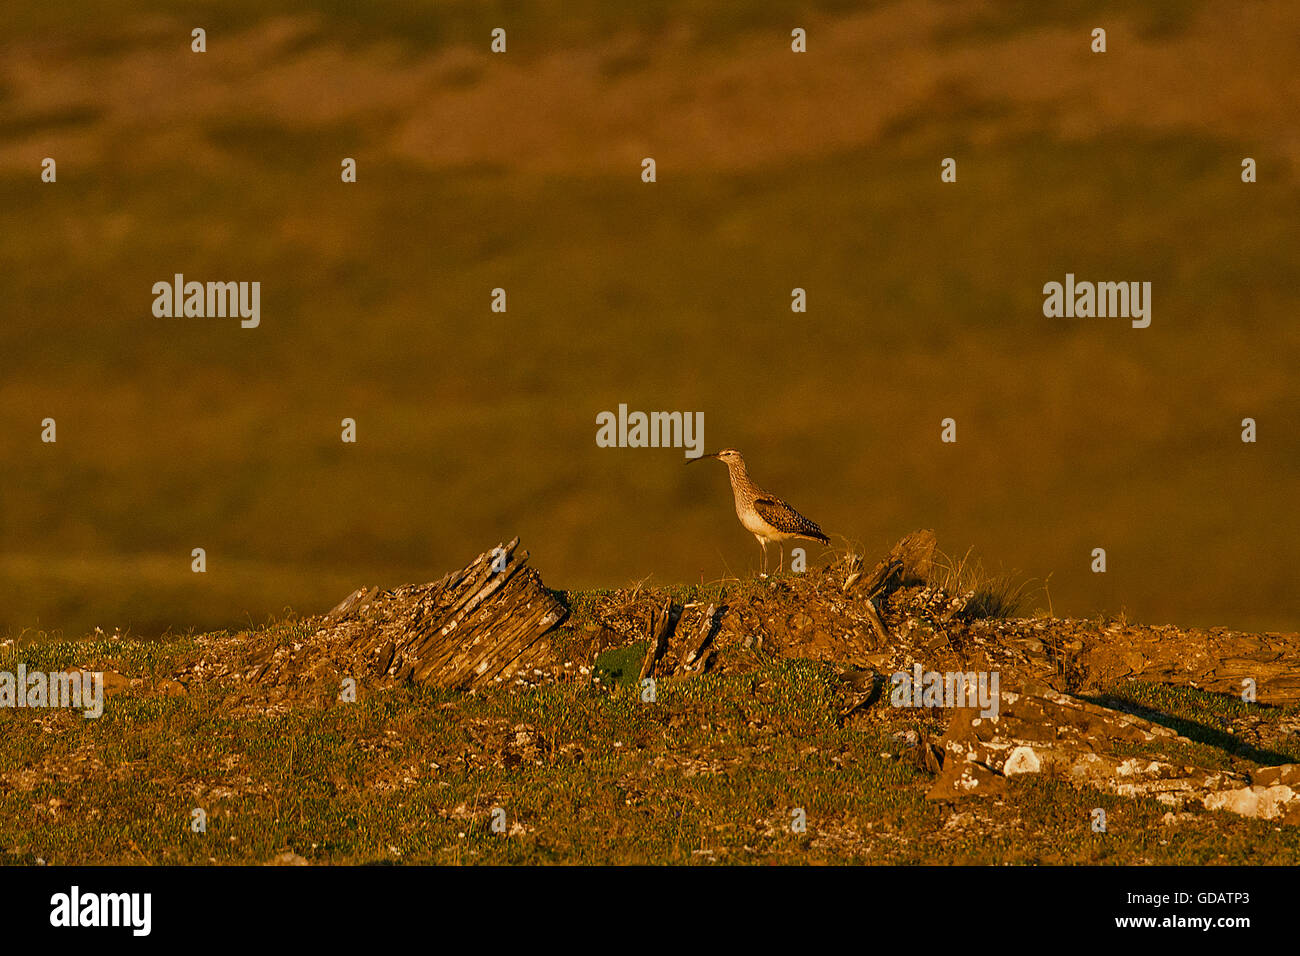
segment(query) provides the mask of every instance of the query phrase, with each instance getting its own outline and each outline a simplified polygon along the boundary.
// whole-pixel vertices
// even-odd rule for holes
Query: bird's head
[[[688,463],[705,459],[717,459],[722,461],[727,464],[729,468],[736,464],[743,465],[744,461],[742,455],[738,450],[731,448],[726,448],[714,453],[701,455],[697,458],[689,459]]]

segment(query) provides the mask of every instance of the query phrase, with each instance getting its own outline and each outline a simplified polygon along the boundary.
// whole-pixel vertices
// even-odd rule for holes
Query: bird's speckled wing
[[[762,519],[784,533],[803,536],[829,544],[829,540],[816,523],[804,517],[783,501],[769,495],[760,495],[754,499],[753,507]]]

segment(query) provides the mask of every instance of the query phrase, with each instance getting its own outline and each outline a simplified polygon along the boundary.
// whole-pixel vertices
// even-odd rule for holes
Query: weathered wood
[[[651,617],[648,647],[639,674],[639,680],[644,680],[652,674],[655,663],[666,649],[670,635],[681,612],[670,599]]]
[[[567,607],[545,587],[536,571],[526,566],[529,553],[519,550],[519,538],[481,554],[462,569],[451,572],[431,585],[405,587],[385,592],[360,590],[341,602],[329,624],[349,626],[356,632],[353,640],[374,672],[406,675],[416,683],[452,688],[480,687],[520,668],[541,637],[567,615]]]
[[[868,597],[863,603],[861,610],[863,615],[868,621],[882,646],[888,641],[888,635],[872,600]]]
[[[919,530],[909,534],[896,543],[889,553],[875,567],[871,573],[855,579],[851,588],[846,580],[845,589],[861,591],[869,597],[888,592],[901,585],[916,581],[928,581],[933,568],[933,560],[937,542],[933,530]]]
[[[707,646],[710,642],[716,627],[714,616],[716,612],[716,606],[711,603],[706,610],[695,638],[682,660],[683,669],[690,672],[699,672],[708,656],[705,652]]]

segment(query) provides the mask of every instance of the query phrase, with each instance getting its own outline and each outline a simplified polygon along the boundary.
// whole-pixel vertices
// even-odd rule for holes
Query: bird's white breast
[[[779,531],[760,517],[756,512],[743,510],[738,507],[737,514],[743,526],[752,533],[774,541],[783,539],[790,536]]]

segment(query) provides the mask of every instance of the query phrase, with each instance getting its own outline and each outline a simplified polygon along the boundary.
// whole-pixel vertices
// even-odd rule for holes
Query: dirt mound
[[[747,670],[767,656],[833,662],[860,683],[872,672],[882,678],[920,664],[928,671],[998,671],[1004,686],[1040,685],[1062,693],[1081,694],[1133,678],[1240,696],[1250,682],[1260,703],[1282,705],[1300,702],[1300,673],[1287,662],[1300,659],[1300,634],[1244,634],[1223,628],[1195,629],[1045,618],[982,618],[974,591],[953,595],[934,582],[934,533],[920,530],[906,537],[868,570],[862,557],[848,552],[829,565],[797,574],[696,590],[631,587],[602,595],[570,610],[562,594],[546,588],[515,540],[484,553],[436,582],[393,589],[359,588],[325,616],[305,621],[299,640],[267,646],[256,639],[221,639],[220,653],[192,670],[255,684],[302,688],[351,676],[359,681],[406,681],[457,689],[589,678],[600,657],[616,650],[640,659],[631,676],[659,678]]]
[[[545,588],[537,571],[526,566],[528,552],[518,552],[518,538],[477,556],[469,565],[432,583],[384,590],[374,587],[357,589],[326,615],[307,622],[315,626],[305,639],[266,646],[251,641],[233,661],[197,666],[192,670],[211,672],[210,676],[281,688],[313,689],[322,684],[337,686],[342,679],[407,681],[432,686],[462,689],[487,685],[553,659],[547,635],[569,612],[559,595]],[[230,651],[227,640],[221,650]]]
[[[177,677],[233,682],[275,708],[308,698],[334,699],[344,678],[375,685],[405,682],[464,691],[500,686],[515,690],[550,682],[584,682],[595,687],[655,680],[688,680],[705,672],[752,672],[781,657],[830,663],[840,678],[832,699],[837,721],[895,721],[907,713],[925,720],[898,738],[912,762],[937,778],[929,796],[942,800],[1006,793],[1008,779],[1019,774],[1048,774],[1124,796],[1151,796],[1180,809],[1189,803],[1287,823],[1300,822],[1300,778],[1293,766],[1227,769],[1216,756],[1194,748],[1175,720],[1100,693],[1126,679],[1197,688],[1267,704],[1291,704],[1300,700],[1300,679],[1289,664],[1300,650],[1300,634],[1265,634],[1050,619],[990,619],[976,592],[951,593],[936,582],[934,533],[918,530],[870,567],[852,552],[807,573],[702,588],[632,588],[599,595],[561,595],[546,588],[513,539],[431,584],[357,590],[326,615],[306,621],[290,640],[261,635],[213,640],[210,655]],[[1265,764],[1282,764],[1280,755],[1249,743],[1251,729],[1242,724],[1232,754]],[[899,698],[900,675],[908,675],[916,691]],[[531,741],[523,724],[509,738]],[[1186,733],[1225,735],[1205,725]]]

